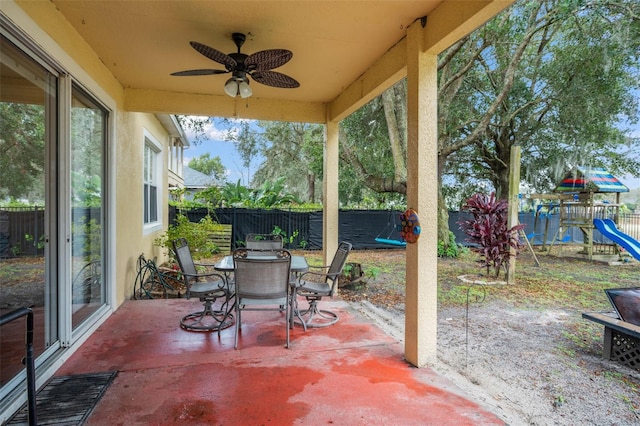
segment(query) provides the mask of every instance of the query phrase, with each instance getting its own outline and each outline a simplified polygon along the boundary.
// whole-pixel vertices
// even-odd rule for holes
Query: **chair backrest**
[[[251,233],[246,236],[245,240],[245,244],[246,248],[251,249],[279,249],[283,248],[283,240],[281,235],[269,234],[257,234]]]
[[[334,294],[338,278],[341,274],[346,262],[347,257],[352,247],[352,244],[347,242],[341,241],[338,247],[326,274],[326,281],[332,281],[332,288],[331,293]]]
[[[173,241],[172,243],[177,260],[181,269],[183,273],[187,275],[184,275],[185,284],[189,287],[189,280],[188,275],[197,275],[196,267],[194,262],[186,239],[184,238],[180,238]]]
[[[346,242],[342,241],[344,242],[340,242],[333,259],[329,267],[327,274],[330,275],[337,275],[341,274],[343,269],[346,262],[347,257],[352,247],[351,243]]]
[[[252,299],[275,299],[287,297],[290,285],[290,273],[291,255],[288,250],[282,249],[275,251],[267,251],[268,255],[255,256],[255,251],[245,248],[235,249],[233,256],[234,262],[234,277],[236,293],[236,297]]]

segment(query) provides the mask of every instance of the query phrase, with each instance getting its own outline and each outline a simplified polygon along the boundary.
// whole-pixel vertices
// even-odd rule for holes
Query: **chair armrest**
[[[208,282],[212,283],[216,282],[220,282],[219,288],[229,292],[232,292],[233,283],[232,283],[219,272],[210,272],[212,273],[194,274],[189,274],[181,273],[186,277],[193,278],[193,284],[200,282],[200,283],[204,282]],[[207,280],[199,281],[199,278],[205,278],[208,277],[216,277],[212,281],[211,279]]]
[[[218,277],[222,280],[224,281],[225,280],[223,276],[223,275],[218,272],[199,273],[195,274],[188,274],[184,272],[180,271],[182,275],[189,277],[201,278],[202,277],[209,277],[214,276]]]
[[[194,275],[191,274],[187,276],[191,276],[202,277],[211,276],[212,274],[216,274],[221,275],[220,271],[215,270],[215,264],[201,263],[195,263],[194,261],[194,266],[195,266],[198,273]]]
[[[325,273],[313,271],[307,271],[299,275],[298,280],[298,281],[302,281],[307,277],[317,277],[326,278],[327,274]]]
[[[309,265],[309,268],[320,269],[326,269],[330,268],[330,265]]]
[[[305,279],[311,278],[309,281],[314,282],[324,282],[328,279],[333,281],[337,279],[338,274],[330,274],[313,271],[308,271],[301,274],[298,278],[298,282],[295,288],[305,287],[302,283]],[[319,281],[315,281],[311,279],[315,277],[320,279]]]

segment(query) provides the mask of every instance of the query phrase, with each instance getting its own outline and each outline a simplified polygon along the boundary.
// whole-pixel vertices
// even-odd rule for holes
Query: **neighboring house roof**
[[[183,170],[184,181],[184,185],[186,189],[202,189],[217,185],[216,180],[212,177],[191,168],[186,165]]]
[[[591,192],[612,193],[629,192],[629,189],[616,178],[603,168],[591,168],[579,167],[567,173],[564,178],[553,192]]]

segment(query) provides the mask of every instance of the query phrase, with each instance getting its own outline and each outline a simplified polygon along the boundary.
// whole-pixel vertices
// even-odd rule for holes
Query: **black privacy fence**
[[[46,243],[45,226],[45,206],[31,206],[29,207],[0,207],[0,258],[43,255]],[[77,236],[72,243],[72,256],[82,256],[93,251],[99,250],[102,232],[102,212],[101,208],[85,207],[74,207],[71,212],[73,235]]]
[[[275,233],[282,235],[286,248],[302,248],[312,250],[322,250],[322,233],[323,211],[309,211],[294,209],[267,209],[221,208],[210,211],[204,208],[181,211],[193,222],[197,222],[209,214],[215,222],[232,225],[232,244],[234,248],[242,246],[247,234],[252,233],[266,234]],[[401,212],[394,212],[375,210],[340,210],[339,215],[339,239],[351,242],[354,249],[375,249],[398,248],[398,245],[379,243],[374,240],[379,236],[391,241],[400,242],[400,237],[393,221],[400,223],[398,217]],[[174,223],[177,211],[171,207],[170,212],[170,223]]]
[[[302,248],[314,250],[322,248],[322,228],[323,212],[292,209],[268,209],[222,208],[209,211],[203,208],[183,212],[192,221],[197,222],[208,214],[219,223],[232,225],[232,245],[239,248],[248,233],[278,233],[282,235],[287,248]],[[401,240],[397,227],[400,223],[399,217],[402,211],[361,210],[339,210],[339,240],[349,241],[355,249],[401,249]],[[519,213],[519,222],[525,224],[524,232],[532,244],[537,245],[556,243],[583,243],[583,233],[578,227],[568,227],[559,232],[559,214],[536,216],[532,213]],[[467,213],[455,211],[449,211],[449,229],[454,233],[457,243],[465,245],[465,236],[457,222],[471,218]],[[625,224],[622,230],[633,238],[640,239],[640,215],[620,215],[619,222]],[[594,230],[594,242],[611,242],[598,231]],[[176,210],[170,209],[170,221],[175,220]],[[429,226],[421,223],[423,229],[435,229],[435,226]]]
[[[312,211],[292,208],[273,209],[220,208],[209,211],[205,208],[181,210],[193,222],[197,222],[207,215],[219,223],[232,225],[232,248],[241,247],[248,233],[277,233],[283,236],[287,248],[318,250],[322,248],[322,231],[323,211]],[[402,248],[398,229],[400,211],[368,210],[345,210],[339,210],[339,239],[351,242],[354,249],[395,249]],[[45,247],[44,220],[44,206],[14,208],[0,207],[0,258],[42,255]],[[535,216],[531,213],[520,213],[519,220],[525,224],[525,233],[534,245],[564,242],[583,243],[583,234],[578,227],[565,228],[559,233],[559,214]],[[101,232],[100,209],[75,208],[72,213],[74,227],[82,227],[82,233],[89,235]],[[636,240],[640,240],[640,215],[632,214],[619,215],[618,225],[622,231]],[[449,216],[449,228],[454,234],[458,243],[465,244],[465,235],[460,231],[458,222],[469,217],[466,213],[450,211]],[[178,213],[175,207],[169,207],[169,223],[174,224]],[[594,242],[611,242],[594,229]],[[87,250],[86,243],[72,247],[75,255]],[[422,229],[435,229],[435,225],[422,222]]]

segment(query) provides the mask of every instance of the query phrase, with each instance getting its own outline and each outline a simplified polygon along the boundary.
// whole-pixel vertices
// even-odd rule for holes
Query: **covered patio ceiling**
[[[329,264],[338,244],[338,168],[339,122],[401,79],[407,76],[407,205],[421,214],[422,234],[420,243],[407,245],[406,261],[405,359],[413,365],[423,366],[436,358],[437,280],[437,195],[435,189],[437,162],[437,55],[511,4],[513,0],[337,1],[139,1],[16,0],[16,4],[34,21],[43,23],[32,31],[46,28],[47,35],[56,42],[52,49],[74,67],[71,74],[82,83],[83,76],[113,97],[118,111],[212,116],[325,124],[323,187],[323,264]],[[188,42],[195,41],[225,53],[236,52],[231,36],[235,31],[248,35],[241,52],[248,54],[267,49],[287,49],[293,53],[292,60],[275,69],[300,81],[300,87],[293,89],[273,88],[251,81],[254,95],[246,99],[228,97],[222,89],[230,74],[189,77],[170,76],[171,72],[205,68],[223,69],[220,65],[194,50]],[[82,41],[70,35],[70,26],[79,34]],[[1,7],[11,8],[14,3],[4,2]]]
[[[74,28],[124,89],[124,108],[133,111],[244,117],[248,118],[314,122],[339,121],[406,75],[407,53],[405,38],[408,26],[426,16],[425,48],[432,53],[439,52],[510,4],[511,0],[336,1],[177,1],[51,0],[57,9]],[[236,31],[248,35],[241,52],[248,54],[267,49],[289,49],[294,57],[283,66],[274,70],[296,78],[301,87],[293,89],[275,88],[250,81],[254,95],[247,99],[231,98],[224,94],[223,87],[230,74],[184,77],[170,76],[172,72],[192,69],[225,67],[199,54],[188,43],[194,40],[228,54],[237,50],[230,36]],[[29,2],[18,1],[25,10],[30,10]]]

